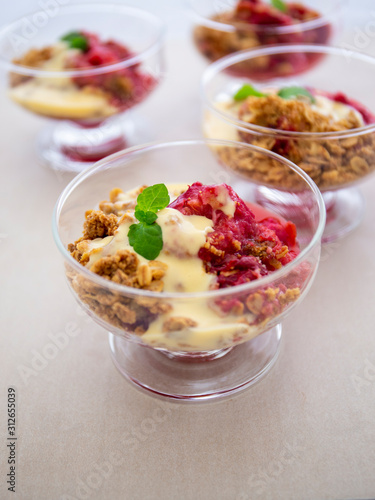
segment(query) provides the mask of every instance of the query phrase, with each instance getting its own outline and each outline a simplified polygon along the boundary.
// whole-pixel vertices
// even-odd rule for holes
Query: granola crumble
[[[331,116],[325,116],[312,108],[308,103],[294,99],[289,100],[283,99],[276,95],[269,95],[265,97],[248,97],[242,104],[237,112],[240,119],[246,123],[271,129],[269,133],[238,131],[238,140],[275,152],[301,167],[323,191],[338,186],[351,183],[366,175],[375,169],[375,132],[359,134],[354,137],[308,137],[308,134],[351,131],[363,127],[359,112],[354,109],[349,111],[346,116],[338,120],[333,120]],[[271,158],[267,159],[256,153],[239,149],[222,147],[217,150],[223,163],[260,183],[291,189],[301,187],[301,179],[290,169]],[[283,131],[306,132],[306,137],[294,137],[290,135],[283,135]],[[367,119],[374,119],[370,115],[367,110]]]
[[[44,63],[52,57],[53,53],[53,47],[48,46],[41,49],[32,48],[22,56],[20,58],[16,58],[12,60],[13,63],[22,66],[30,68],[38,68],[42,67]],[[23,74],[12,72],[10,75],[10,86],[14,87],[31,79],[31,77]]]

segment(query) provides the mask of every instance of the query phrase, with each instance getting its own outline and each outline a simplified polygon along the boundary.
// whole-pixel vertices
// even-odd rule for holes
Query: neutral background
[[[375,267],[374,252],[375,178],[361,185],[367,203],[366,215],[362,225],[345,240],[325,248],[316,280],[307,298],[284,323],[284,341],[281,355],[274,369],[262,382],[235,398],[221,403],[192,407],[164,403],[138,392],[121,377],[111,363],[106,333],[85,316],[76,305],[65,283],[61,260],[51,235],[51,214],[57,197],[68,181],[39,165],[34,149],[35,136],[44,123],[8,102],[4,90],[0,96],[1,123],[0,242],[1,309],[0,412],[0,497],[31,500],[82,499],[244,500],[249,499],[369,499],[375,497],[375,335],[374,300]],[[179,139],[201,137],[200,120],[199,80],[205,64],[191,45],[189,23],[180,0],[131,2],[156,12],[168,22],[169,29],[166,50],[168,69],[165,81],[139,110],[149,121],[152,139]],[[375,56],[375,7],[373,1],[353,0],[349,5],[344,37],[348,43]],[[17,494],[8,494],[6,483],[6,388],[12,384],[18,391],[18,445]],[[67,328],[76,334],[58,353],[54,359],[43,363],[27,378],[24,373],[52,340]],[[38,7],[38,2],[29,0],[6,1],[0,0],[1,24]]]

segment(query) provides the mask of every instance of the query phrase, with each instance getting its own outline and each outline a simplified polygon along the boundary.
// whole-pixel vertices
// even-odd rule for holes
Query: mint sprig
[[[169,204],[170,200],[168,190],[164,184],[156,184],[146,188],[138,195],[137,200],[137,204],[134,211],[139,211],[148,212],[150,211],[155,213],[159,210],[163,209]]]
[[[295,99],[301,96],[307,97],[311,102],[311,103],[315,103],[316,101],[315,97],[306,89],[302,87],[293,86],[281,88],[276,95],[284,99]],[[253,86],[248,84],[244,84],[237,92],[232,98],[236,101],[240,101],[245,100],[248,96],[261,97],[266,97],[271,94],[266,94],[259,91]]]
[[[247,84],[244,84],[237,92],[232,98],[236,101],[240,101],[245,99],[250,96],[261,97],[265,97],[268,95],[261,92],[256,89],[251,85]]]
[[[149,260],[153,260],[157,258],[161,251],[163,246],[162,231],[160,226],[155,222],[157,218],[157,212],[167,207],[170,201],[168,190],[164,184],[155,184],[144,189],[138,196],[134,214],[139,223],[130,225],[128,235],[129,243],[138,254]]]
[[[281,0],[271,0],[271,5],[275,8],[281,11],[282,12],[286,12],[287,10],[287,6],[285,2]]]
[[[76,48],[84,52],[88,50],[89,46],[88,40],[85,36],[78,32],[71,32],[61,37],[61,40],[67,42],[70,48]]]
[[[128,235],[129,243],[134,248],[135,252],[149,260],[153,260],[157,258],[163,246],[162,231],[160,226],[155,223],[149,224],[142,222],[130,225]]]
[[[149,211],[146,212],[141,210],[136,210],[134,215],[138,220],[147,224],[151,224],[156,221],[157,217],[157,215],[155,212]]]
[[[294,86],[290,86],[292,87],[287,87],[283,88],[278,91],[277,95],[284,99],[293,99],[298,97],[301,96],[307,97],[311,102],[311,103],[315,103],[316,101],[314,97],[309,91],[302,87]]]

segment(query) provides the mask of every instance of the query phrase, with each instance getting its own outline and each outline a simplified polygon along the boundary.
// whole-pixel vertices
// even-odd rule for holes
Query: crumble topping
[[[101,238],[107,236],[113,235],[118,227],[118,221],[117,217],[112,214],[106,215],[102,212],[93,210],[88,210],[85,214],[84,230],[83,239],[90,239]]]
[[[90,271],[114,282],[120,284],[135,288],[139,288],[159,292],[163,290],[163,283],[162,278],[164,277],[167,266],[161,262],[155,261],[149,261],[147,264],[143,263],[141,264],[135,253],[127,250],[118,250],[115,255],[101,258],[90,267]]]
[[[256,125],[273,129],[301,132],[325,132],[345,130],[362,127],[363,121],[354,110],[349,110],[346,116],[339,120],[335,120],[332,115],[323,115],[319,109],[314,109],[310,104],[300,100],[294,99],[284,99],[276,95],[270,95],[266,97],[248,97],[239,109],[239,118],[243,121]]]
[[[32,48],[27,52],[19,58],[15,58],[12,62],[19,65],[33,68],[37,68],[41,66],[46,61],[50,59],[53,55],[54,49],[49,46],[39,49]]]
[[[354,130],[375,122],[375,116],[361,104],[340,93],[332,94],[321,92],[314,92],[315,104],[300,99],[284,99],[272,93],[264,97],[249,96],[240,104],[232,99],[217,103],[217,108],[236,117],[245,122],[270,129],[270,133],[264,133],[240,130],[208,113],[205,120],[205,136],[212,138],[238,140],[272,151],[288,159],[303,169],[321,189],[328,189],[353,182],[371,172],[375,167],[375,133],[371,132],[346,138],[302,137],[282,136],[283,131],[303,132],[308,134],[346,131]],[[292,170],[276,161],[254,152],[234,148],[221,147],[216,150],[222,162],[229,167],[240,172],[257,182],[292,189],[301,187],[301,179]],[[273,135],[271,131],[279,131],[279,135]]]
[[[31,49],[19,58],[15,58],[12,62],[21,66],[32,68],[38,68],[42,67],[44,63],[50,59],[53,55],[53,47],[46,47],[41,49]],[[25,82],[31,78],[29,76],[16,73],[12,72],[10,75],[10,82],[11,88]]]

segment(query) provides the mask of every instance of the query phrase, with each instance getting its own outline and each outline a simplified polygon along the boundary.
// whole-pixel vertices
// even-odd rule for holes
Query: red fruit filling
[[[284,12],[274,7],[270,4],[259,0],[240,0],[237,5],[235,11],[235,15],[236,19],[253,24],[273,26],[286,26],[310,20],[319,17],[319,14],[315,11],[299,3],[285,3],[286,10]]]
[[[293,23],[291,16],[275,8],[271,5],[258,0],[242,0],[238,2],[235,11],[235,18],[238,20],[253,24],[276,26],[285,26]]]
[[[257,221],[253,212],[245,202],[241,200],[231,187],[225,184],[209,186],[203,186],[200,182],[195,182],[188,189],[168,206],[178,210],[185,215],[197,215],[204,216],[213,221],[213,231],[208,233],[205,246],[200,249],[198,255],[204,262],[206,271],[217,276],[217,287],[222,288],[234,286],[252,281],[268,274],[293,260],[299,252],[299,247],[296,241],[296,229],[293,223],[270,217]],[[221,202],[223,188],[227,191],[228,198],[235,203],[235,211],[233,217],[228,216],[223,210],[224,206]]]
[[[140,70],[139,63],[134,65],[105,73],[87,76],[78,76],[73,78],[73,82],[80,87],[90,86],[99,88],[111,94],[111,104],[124,110],[143,100],[153,88],[156,83],[156,79],[150,75]],[[86,69],[118,63],[127,59],[135,55],[126,47],[117,42],[111,40],[104,42],[95,34],[84,31],[79,33],[85,37],[88,43],[88,49],[74,56],[69,62],[69,67],[76,69]]]

